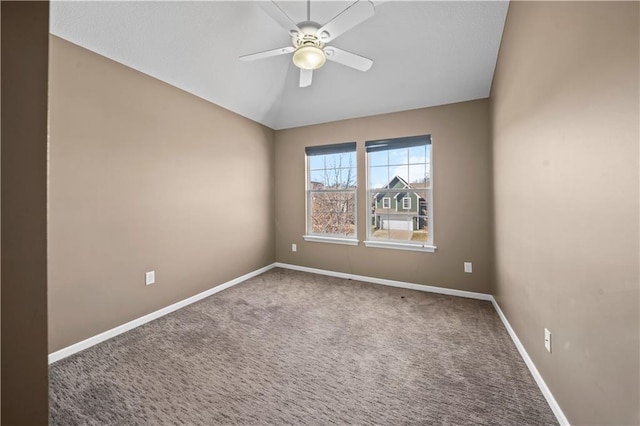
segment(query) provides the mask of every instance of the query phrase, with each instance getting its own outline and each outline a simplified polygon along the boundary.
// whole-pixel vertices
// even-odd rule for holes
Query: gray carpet
[[[394,288],[280,269],[274,269],[248,281],[63,360],[50,367],[50,424],[55,425],[112,425],[321,424],[547,425],[558,424],[490,303],[486,302]]]

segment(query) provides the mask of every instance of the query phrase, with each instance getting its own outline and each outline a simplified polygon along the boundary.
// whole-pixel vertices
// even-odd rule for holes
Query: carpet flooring
[[[60,361],[50,366],[50,425],[123,425],[310,424],[557,425],[557,421],[489,302],[395,288],[275,268],[252,279]]]

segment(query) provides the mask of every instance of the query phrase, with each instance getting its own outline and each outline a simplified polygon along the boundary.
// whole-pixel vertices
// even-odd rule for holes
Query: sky
[[[384,187],[394,176],[399,176],[409,183],[421,182],[430,177],[431,145],[421,147],[403,148],[368,153],[368,178],[372,189]],[[343,188],[347,180],[356,176],[356,152],[310,156],[309,161],[310,180],[332,185],[338,180]],[[361,181],[361,185],[366,184]]]

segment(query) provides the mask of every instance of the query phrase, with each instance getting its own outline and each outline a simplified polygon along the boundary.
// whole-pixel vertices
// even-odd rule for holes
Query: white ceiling
[[[509,2],[503,1],[397,1],[375,2],[376,15],[334,40],[332,45],[372,59],[373,67],[365,73],[331,62],[314,72],[313,84],[306,88],[298,87],[298,69],[291,63],[291,54],[251,62],[237,60],[242,55],[291,45],[290,36],[254,1],[167,2],[163,1],[54,1],[51,5],[51,33],[275,129],[281,129],[344,119],[445,104],[488,97]],[[311,19],[323,25],[353,2],[340,1],[318,2],[311,1]],[[306,20],[306,1],[277,2],[296,22]]]

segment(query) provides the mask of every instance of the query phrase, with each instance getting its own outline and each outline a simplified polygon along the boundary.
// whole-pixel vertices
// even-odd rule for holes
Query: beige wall
[[[49,350],[54,351],[274,262],[274,162],[273,131],[212,104],[63,40],[52,36],[50,42],[50,198],[49,225]],[[150,270],[156,271],[156,285],[144,286],[144,273]]]
[[[491,164],[489,108],[488,99],[451,105],[335,122],[280,131],[276,132],[276,257],[279,262],[354,274],[485,293],[489,292],[492,278],[491,181]],[[364,142],[370,140],[416,135],[431,134],[433,138],[434,232],[435,254],[363,247],[367,222]],[[305,146],[357,141],[358,147],[358,237],[361,242],[358,247],[305,241],[301,238],[305,233]],[[465,261],[473,262],[473,274],[465,274],[462,267]],[[298,252],[291,252],[291,243],[298,244]]]
[[[496,298],[571,424],[639,424],[639,384],[638,243],[639,161],[639,3],[589,2],[513,2],[510,6],[492,92],[496,250]],[[547,326],[553,332],[553,354],[545,352],[542,331]]]
[[[4,425],[46,425],[48,418],[47,343],[46,207],[47,173],[47,85],[49,6],[47,2],[2,2],[1,7],[1,83],[2,88],[1,101],[2,125],[1,130],[2,148],[1,159],[2,181],[1,248],[2,254],[1,285],[1,339],[1,385],[2,409],[0,423]]]
[[[485,293],[493,293],[572,424],[628,424],[640,422],[638,410],[639,184],[638,3],[601,3],[513,2],[510,7],[491,99],[350,120],[274,132],[237,115],[62,40],[51,37],[50,112],[51,157],[49,239],[49,351],[54,351],[275,261],[355,274]],[[357,141],[361,206],[365,205],[364,141],[422,134],[433,135],[435,254],[306,242],[304,146]],[[548,355],[543,346],[543,327],[552,329],[554,351]],[[358,234],[361,242],[366,236],[366,210],[358,209]],[[156,269],[157,283],[145,288],[144,271]],[[474,274],[463,273],[464,261],[474,262]]]

